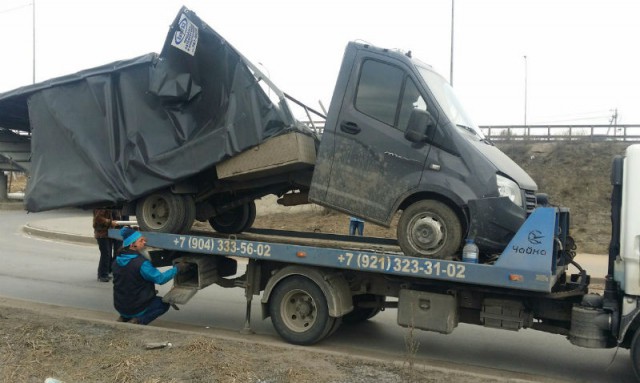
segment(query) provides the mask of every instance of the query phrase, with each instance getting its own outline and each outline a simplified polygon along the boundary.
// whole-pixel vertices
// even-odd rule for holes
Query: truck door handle
[[[356,123],[352,122],[342,122],[340,126],[341,130],[346,133],[351,134],[358,134],[361,130]]]

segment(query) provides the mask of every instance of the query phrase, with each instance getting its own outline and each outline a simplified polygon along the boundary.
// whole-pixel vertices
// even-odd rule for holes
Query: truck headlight
[[[520,189],[518,185],[513,181],[503,176],[497,175],[496,177],[497,185],[500,196],[504,196],[508,197],[512,202],[518,206],[522,207],[522,197]]]

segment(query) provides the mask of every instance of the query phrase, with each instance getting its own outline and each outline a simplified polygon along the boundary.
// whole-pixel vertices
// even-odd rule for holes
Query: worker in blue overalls
[[[168,311],[170,304],[163,302],[162,297],[156,296],[155,284],[164,284],[173,279],[180,268],[186,268],[187,264],[176,264],[169,270],[162,272],[155,268],[143,254],[146,246],[146,238],[141,233],[125,226],[120,231],[123,241],[123,245],[112,265],[113,281],[114,306],[120,315],[118,321],[145,325],[151,322]]]

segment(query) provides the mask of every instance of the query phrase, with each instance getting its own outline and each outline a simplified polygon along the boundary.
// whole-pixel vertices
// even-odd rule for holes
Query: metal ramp
[[[31,150],[29,134],[19,134],[11,130],[3,129],[0,128],[0,171],[15,171],[29,173],[30,169]]]

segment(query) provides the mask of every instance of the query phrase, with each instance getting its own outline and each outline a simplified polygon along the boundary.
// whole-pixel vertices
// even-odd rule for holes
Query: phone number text
[[[429,275],[446,277],[460,279],[465,279],[466,266],[463,264],[444,262],[428,259],[422,260],[384,255],[380,255],[361,253],[356,254],[347,252],[339,255],[338,258],[339,263],[345,266],[363,269],[399,272],[420,275]]]
[[[245,255],[263,257],[271,257],[271,247],[269,244],[241,241],[229,239],[221,239],[194,237],[185,237],[181,236],[174,239],[174,244],[184,249],[201,251],[214,252],[237,255]]]

